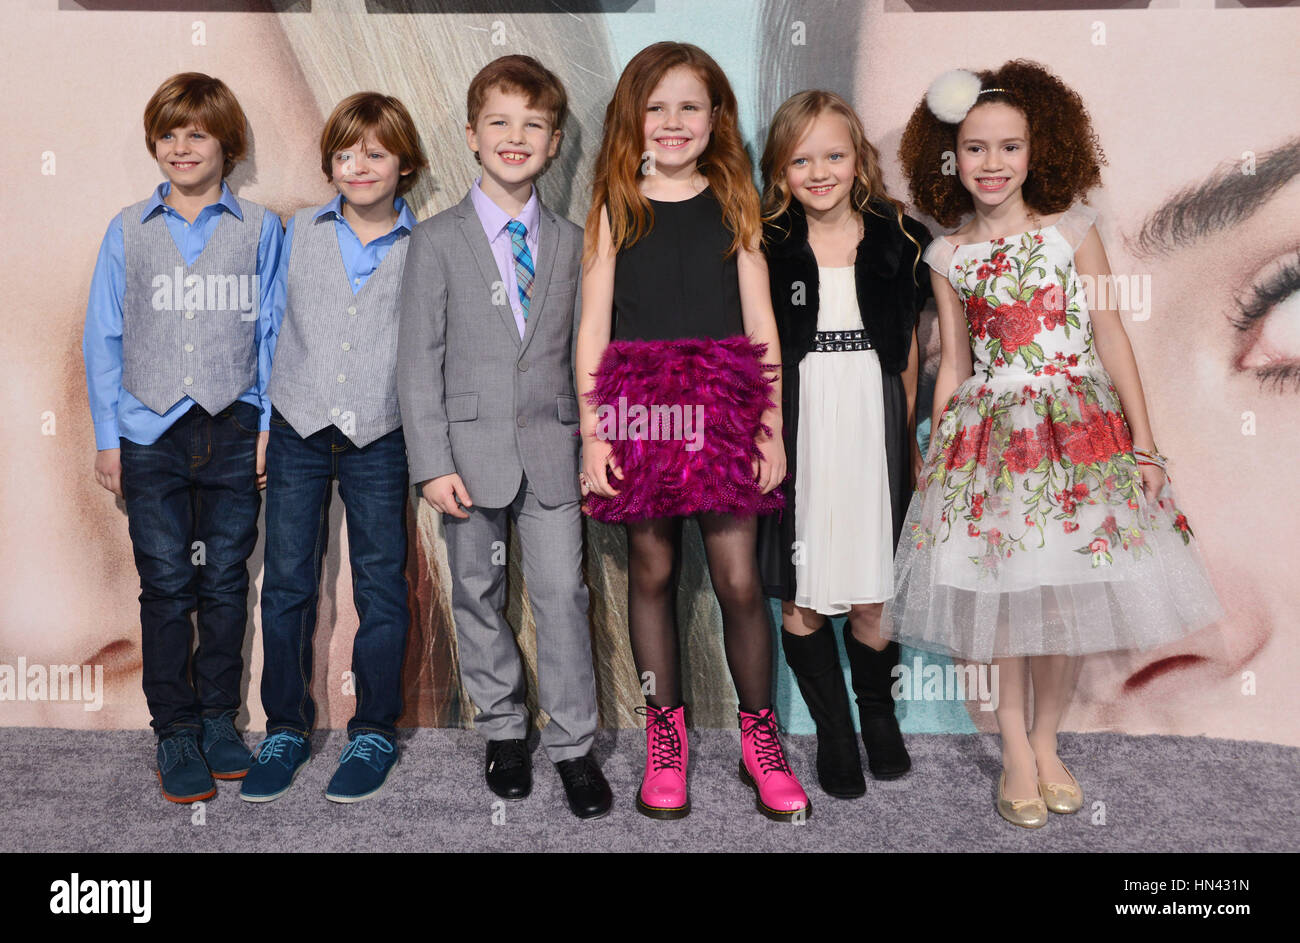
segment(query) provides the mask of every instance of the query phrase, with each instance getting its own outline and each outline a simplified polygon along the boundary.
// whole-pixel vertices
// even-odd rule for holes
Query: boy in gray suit
[[[399,399],[412,479],[445,522],[462,684],[478,709],[475,726],[487,736],[486,780],[493,792],[505,799],[523,799],[531,790],[524,670],[514,636],[505,619],[507,522],[513,520],[521,542],[524,575],[537,628],[538,704],[550,717],[541,739],[561,776],[569,809],[581,819],[603,816],[612,802],[609,786],[589,753],[598,720],[582,558],[577,400],[573,382],[572,349],[578,318],[582,231],[541,204],[533,182],[557,152],[568,105],[559,79],[530,56],[511,55],[494,60],[473,79],[468,92],[466,139],[483,173],[460,204],[418,225],[412,235],[402,285],[398,369]]]

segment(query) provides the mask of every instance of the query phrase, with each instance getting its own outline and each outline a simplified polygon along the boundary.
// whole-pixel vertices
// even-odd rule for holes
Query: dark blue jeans
[[[255,471],[259,413],[254,405],[237,401],[214,417],[196,404],[150,446],[121,439],[121,481],[141,591],[143,687],[155,732],[162,738],[188,728],[201,730],[201,718],[239,710],[249,579],[247,561],[255,546],[260,500]],[[197,610],[198,648],[192,652],[193,634],[190,613]]]
[[[312,658],[322,562],[326,549],[332,480],[337,478],[345,509],[355,605],[360,621],[353,645],[352,666],[356,695],[355,713],[348,725],[349,735],[371,731],[393,737],[402,706],[401,674],[410,619],[406,581],[408,468],[403,434],[400,428],[359,449],[334,424],[304,439],[273,408],[267,456],[267,494],[265,568],[261,600],[264,659],[261,688],[268,733],[290,730],[306,737],[313,727],[316,709],[311,694]]]

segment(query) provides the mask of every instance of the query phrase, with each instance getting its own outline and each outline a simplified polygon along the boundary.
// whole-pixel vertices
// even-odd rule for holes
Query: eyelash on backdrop
[[[1245,333],[1259,326],[1273,308],[1300,290],[1300,248],[1296,248],[1272,273],[1249,286],[1235,298],[1238,313],[1228,319],[1237,330]],[[1300,391],[1300,358],[1256,368],[1252,370],[1259,379],[1261,388],[1271,385],[1275,391],[1285,391],[1288,384],[1294,383],[1296,391]]]

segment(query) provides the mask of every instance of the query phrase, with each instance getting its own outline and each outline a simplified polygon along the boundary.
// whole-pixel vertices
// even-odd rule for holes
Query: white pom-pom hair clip
[[[963,121],[982,93],[1006,91],[1000,88],[988,89],[981,89],[981,81],[977,75],[965,69],[955,69],[944,73],[932,83],[927,92],[926,99],[927,106],[935,117],[946,123],[957,124]]]

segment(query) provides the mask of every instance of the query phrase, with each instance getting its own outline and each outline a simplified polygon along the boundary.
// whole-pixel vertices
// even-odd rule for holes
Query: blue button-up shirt
[[[489,243],[503,281],[521,339],[525,332],[525,321],[518,293],[518,283],[515,271],[512,237],[506,228],[515,218],[526,227],[525,244],[529,251],[535,268],[537,264],[540,206],[535,186],[518,217],[512,217],[481,190],[479,177],[471,187],[471,200]]]
[[[83,342],[88,393],[97,450],[118,448],[122,437],[141,445],[151,445],[195,403],[186,395],[160,416],[120,386],[123,368],[122,340],[125,287],[125,257],[121,213],[110,222],[102,243],[91,282]],[[187,266],[196,262],[226,212],[242,220],[241,210],[227,184],[222,181],[220,200],[204,208],[192,224],[163,201],[172,187],[168,180],[158,186],[143,213],[142,222],[161,212],[169,232]],[[269,375],[269,359],[264,371],[260,349],[270,323],[272,289],[283,236],[279,218],[269,209],[264,215],[255,268],[260,282],[258,323],[256,336],[259,347],[259,369],[256,383],[238,398],[258,407],[263,413],[261,429],[269,429],[269,405],[264,395]]]
[[[398,218],[389,232],[364,245],[343,214],[343,198],[341,194],[317,211],[312,218],[316,220],[328,215],[333,218],[343,267],[354,295],[360,291],[401,235],[412,232],[418,222],[402,197],[395,198],[394,207],[398,212]],[[269,378],[275,349],[287,306],[287,284],[295,222],[291,218],[286,229],[273,284],[268,332],[263,346],[259,350],[259,375],[264,358],[266,374]],[[269,426],[270,404],[268,397],[264,417]]]

